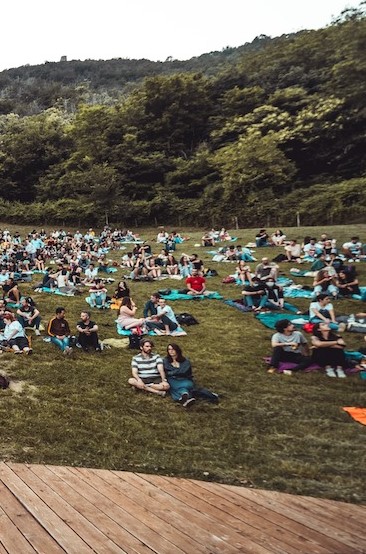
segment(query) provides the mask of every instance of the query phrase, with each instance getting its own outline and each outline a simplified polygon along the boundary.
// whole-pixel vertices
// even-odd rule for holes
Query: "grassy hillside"
[[[199,402],[188,413],[168,398],[154,398],[132,392],[127,383],[132,352],[127,349],[108,349],[99,355],[85,354],[79,351],[67,358],[40,337],[33,337],[34,354],[30,357],[1,354],[1,366],[15,382],[12,390],[0,391],[0,415],[2,423],[2,440],[0,446],[0,460],[120,469],[186,476],[324,497],[358,503],[366,500],[364,486],[365,428],[355,422],[342,410],[342,406],[366,406],[365,382],[356,376],[345,379],[329,379],[324,374],[268,375],[262,358],[270,352],[271,331],[260,325],[250,313],[244,314],[216,300],[170,303],[176,313],[188,311],[198,319],[199,325],[186,328],[189,335],[175,339],[192,362],[196,381],[218,393],[222,399],[218,406]],[[208,280],[208,288],[222,293],[225,298],[240,298],[240,286],[222,284],[222,278],[233,270],[232,264],[214,264],[207,249],[193,246],[200,241],[202,231],[194,231],[190,240],[179,247],[177,254],[198,252],[208,266],[218,270],[219,276]],[[68,298],[33,293],[44,321],[49,319],[57,305],[64,305],[73,330],[81,310],[87,307],[83,296]],[[167,280],[157,283],[131,283],[132,294],[141,315],[144,302],[155,289],[177,286],[180,282]],[[117,337],[115,325],[116,311],[96,311],[93,315],[100,327],[100,338]],[[366,225],[329,227],[325,230],[341,244],[352,235],[359,234],[365,241]],[[306,235],[319,236],[324,227],[284,228],[288,237],[302,238]],[[352,313],[366,309],[362,302],[342,300],[335,303],[337,313]],[[231,231],[242,245],[254,239],[255,229]],[[345,333],[347,349],[356,349],[364,343],[362,335]],[[140,233],[159,253],[159,248],[155,243],[156,229],[141,229]],[[165,354],[169,337],[156,337],[156,351]],[[366,265],[361,263],[357,267],[360,283],[366,285]],[[277,249],[257,249],[256,258],[278,254]],[[295,304],[306,310],[309,301],[301,299]],[[21,290],[27,294],[32,292],[30,286],[21,284]],[[287,274],[291,264],[282,264],[281,270]],[[120,251],[111,253],[111,258],[120,259]],[[17,225],[17,230],[24,234],[25,229]],[[116,280],[126,272],[119,270]]]

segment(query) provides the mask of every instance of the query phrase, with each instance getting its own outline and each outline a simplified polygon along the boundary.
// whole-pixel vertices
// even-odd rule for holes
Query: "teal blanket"
[[[172,289],[170,293],[167,295],[160,294],[165,299],[173,301],[176,300],[194,300],[195,298],[204,299],[206,298],[211,299],[216,299],[220,300],[224,298],[218,293],[216,292],[209,293],[208,295],[197,295],[193,296],[193,295],[178,293],[180,292],[176,289]]]
[[[280,320],[287,319],[293,322],[297,327],[301,328],[303,324],[309,321],[309,316],[299,315],[294,315],[296,314],[291,315],[283,313],[263,312],[265,313],[259,313],[254,317],[258,320],[265,326],[271,329],[275,329],[276,322]],[[302,321],[302,323],[296,323],[296,319],[298,321]]]

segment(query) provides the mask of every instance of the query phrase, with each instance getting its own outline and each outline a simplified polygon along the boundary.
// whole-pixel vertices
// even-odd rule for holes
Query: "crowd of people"
[[[1,351],[11,350],[16,353],[32,354],[32,344],[25,330],[32,328],[38,337],[41,333],[42,315],[32,297],[22,294],[22,282],[29,283],[38,273],[41,279],[34,288],[38,291],[57,291],[68,296],[87,290],[90,309],[105,309],[111,306],[118,310],[117,322],[121,329],[143,336],[148,333],[157,335],[176,336],[179,323],[173,309],[162,295],[156,292],[146,301],[141,317],[126,280],[159,280],[164,277],[184,279],[185,288],[179,291],[189,296],[200,297],[208,295],[205,265],[197,253],[176,255],[177,246],[189,239],[174,231],[169,233],[160,227],[156,240],[157,248],[163,247],[157,255],[151,245],[129,230],[111,229],[106,226],[99,234],[93,231],[69,233],[61,229],[50,232],[34,230],[23,238],[17,232],[12,236],[8,230],[0,231],[0,284],[3,294],[0,304]],[[334,303],[336,299],[361,294],[354,263],[366,259],[365,247],[356,235],[338,249],[336,240],[323,233],[320,238],[305,237],[302,243],[288,238],[280,228],[270,234],[263,228],[256,235],[255,244],[239,245],[223,227],[220,231],[210,230],[203,235],[202,244],[205,248],[218,247],[219,260],[236,263],[235,278],[242,287],[242,300],[247,310],[256,313],[267,311],[281,312],[286,310],[299,316],[304,312],[285,300],[283,287],[280,281],[280,262],[311,263],[310,270],[313,274],[313,290],[308,309],[309,321],[314,326],[309,352],[303,333],[295,330],[291,321],[285,318],[277,321],[277,331],[272,339],[273,352],[270,371],[276,371],[281,362],[295,362],[294,372],[315,363],[325,368],[327,375],[343,377],[345,365],[344,352],[345,342],[340,336],[348,322],[335,313]],[[167,355],[162,362],[154,360],[154,379],[149,382],[149,372],[140,374],[139,363],[149,358],[153,343],[144,339],[132,366],[133,378],[130,384],[137,389],[164,395],[169,389],[174,400],[180,400],[186,408],[200,396],[194,384],[189,360],[183,356],[180,346],[172,343],[168,346]],[[67,356],[77,347],[84,351],[100,352],[103,347],[98,335],[98,326],[89,310],[82,311],[74,335],[65,316],[65,308],[59,305],[46,328],[47,338]],[[283,252],[274,256],[272,261],[265,255],[252,270],[249,263],[257,261],[252,250],[254,246],[258,249],[265,247],[284,248]],[[108,296],[108,286],[113,280],[109,275],[121,268],[129,273],[119,281],[112,296]],[[107,259],[107,253],[114,250],[122,252],[120,263]],[[203,397],[216,401],[217,397],[204,389],[200,389]],[[187,388],[180,394],[176,381]]]

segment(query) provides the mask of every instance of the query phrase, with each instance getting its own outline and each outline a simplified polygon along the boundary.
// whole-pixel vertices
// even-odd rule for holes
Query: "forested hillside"
[[[170,60],[163,62],[123,60],[47,63],[41,66],[25,67],[0,73],[0,191],[3,200],[0,204],[0,219],[9,221],[77,223],[87,220],[92,224],[102,223],[107,212],[110,221],[128,225],[160,223],[212,225],[216,222],[230,226],[236,217],[242,226],[294,224],[299,211],[303,224],[363,221],[366,213],[366,33],[365,2],[361,2],[359,9],[346,11],[327,28],[273,39],[262,37],[238,49],[230,48],[184,62]]]

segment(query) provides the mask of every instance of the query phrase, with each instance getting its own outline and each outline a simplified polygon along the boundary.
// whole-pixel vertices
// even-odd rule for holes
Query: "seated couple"
[[[330,328],[328,323],[324,322],[315,324],[311,337],[312,348],[311,357],[306,339],[300,331],[296,331],[293,323],[285,318],[276,323],[276,332],[272,337],[271,342],[273,350],[271,360],[271,366],[267,372],[272,373],[277,371],[281,362],[288,362],[296,364],[291,370],[284,370],[284,374],[291,374],[298,371],[303,370],[313,364],[325,368],[326,374],[330,377],[345,377],[344,369],[346,366],[346,361],[344,352],[345,344],[343,338],[333,332]]]
[[[171,307],[167,305],[165,299],[161,298],[158,293],[153,293],[144,308],[144,318],[136,318],[137,307],[133,300],[129,297],[123,298],[117,321],[121,328],[128,330],[135,330],[141,328],[143,332],[152,330],[155,334],[162,335],[169,335],[175,331],[179,326],[174,313]]]
[[[70,327],[68,322],[65,318],[65,308],[61,307],[56,308],[55,316],[49,321],[47,331],[52,343],[56,345],[65,355],[72,354],[73,350],[70,345],[71,333]],[[96,323],[90,319],[90,313],[87,311],[82,311],[80,315],[80,320],[76,327],[78,331],[77,345],[78,345],[86,352],[92,349],[98,352],[102,351],[98,336],[98,327]]]
[[[218,395],[206,389],[197,387],[193,379],[191,363],[189,359],[183,356],[181,348],[176,344],[170,343],[167,348],[167,356],[163,359],[156,353],[151,352],[155,344],[149,339],[142,339],[140,345],[140,353],[134,356],[131,363],[132,371],[132,377],[128,381],[131,386],[137,390],[148,392],[164,397],[169,390],[174,401],[180,402],[183,407],[190,408],[197,398],[205,399],[213,403],[218,403],[219,399]]]
[[[301,314],[301,312],[296,306],[284,301],[283,288],[277,285],[273,277],[268,276],[266,282],[258,277],[253,277],[251,284],[244,286],[242,293],[245,304],[255,312],[258,312],[272,310],[283,310],[285,309],[293,313]]]

